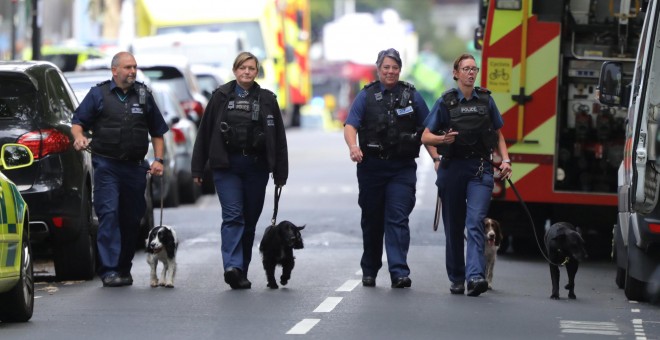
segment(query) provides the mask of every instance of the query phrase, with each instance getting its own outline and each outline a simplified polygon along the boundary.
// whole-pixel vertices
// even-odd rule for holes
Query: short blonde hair
[[[235,71],[244,63],[248,60],[253,59],[255,60],[257,69],[259,69],[259,62],[256,56],[249,52],[240,52],[234,61],[232,70]]]

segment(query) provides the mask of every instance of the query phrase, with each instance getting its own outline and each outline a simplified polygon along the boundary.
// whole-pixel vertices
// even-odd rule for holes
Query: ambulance
[[[506,139],[513,169],[512,186],[506,181],[496,181],[488,217],[500,220],[507,238],[503,250],[511,242],[514,251],[538,253],[538,246],[543,244],[544,226],[559,221],[566,221],[580,227],[590,251],[606,255],[610,253],[613,227],[617,220],[617,174],[625,153],[627,110],[619,106],[601,104],[597,98],[600,69],[604,62],[615,61],[632,71],[644,19],[640,0],[482,0],[479,12],[479,26],[474,37],[482,52],[480,85],[490,90],[505,122],[502,132]],[[516,189],[530,211],[531,219],[520,204]]]
[[[242,34],[247,40],[248,50],[257,56],[261,65],[259,76],[256,80],[262,87],[273,91],[276,95],[282,111],[285,125],[299,125],[300,108],[310,100],[311,92],[311,80],[309,60],[309,52],[311,37],[311,26],[309,0],[244,0],[240,1],[220,0],[211,1],[197,0],[136,0],[135,10],[136,16],[136,35],[140,37],[177,33],[233,31]]]

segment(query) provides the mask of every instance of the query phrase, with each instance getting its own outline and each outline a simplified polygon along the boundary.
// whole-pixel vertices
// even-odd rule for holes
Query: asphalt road
[[[164,210],[163,223],[175,226],[180,240],[177,275],[174,289],[150,287],[145,252],[137,252],[133,268],[134,286],[102,289],[99,279],[83,282],[54,282],[49,263],[40,263],[34,317],[26,324],[0,324],[0,339],[289,339],[297,337],[313,339],[548,339],[660,339],[660,311],[657,305],[628,301],[614,283],[615,266],[606,259],[590,259],[582,263],[576,278],[577,300],[568,300],[564,289],[558,302],[550,299],[550,276],[548,266],[539,256],[500,255],[495,267],[494,289],[476,298],[451,295],[444,265],[444,237],[441,224],[438,232],[432,232],[435,187],[431,161],[419,160],[417,205],[411,217],[411,246],[409,254],[412,284],[411,289],[391,289],[387,269],[380,270],[376,288],[361,287],[360,272],[361,239],[355,172],[340,134],[290,129],[288,134],[291,162],[291,176],[283,192],[277,219],[308,225],[303,232],[306,248],[296,251],[296,265],[289,285],[277,290],[268,289],[255,242],[249,276],[254,288],[243,291],[232,290],[224,283],[220,254],[220,207],[215,195],[204,196],[194,205],[187,205]],[[257,242],[271,219],[273,190],[270,186],[257,233]],[[562,269],[562,286],[567,281]]]

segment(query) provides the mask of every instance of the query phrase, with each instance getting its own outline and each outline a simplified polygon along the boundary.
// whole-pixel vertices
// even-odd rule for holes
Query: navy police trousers
[[[361,223],[363,238],[363,252],[361,263],[363,275],[375,277],[382,266],[383,239],[384,237],[389,272],[392,280],[401,277],[409,277],[410,271],[407,262],[407,256],[410,241],[409,216],[415,206],[416,180],[416,171],[417,165],[414,159],[402,160],[385,160],[367,156],[357,166],[357,175],[359,186],[359,195],[358,202],[362,210]]]
[[[488,162],[477,159],[453,159],[449,160],[443,160],[439,169],[436,183],[442,203],[442,215],[446,240],[446,268],[450,282],[461,283],[468,279],[480,277],[484,278],[485,265],[484,252],[485,238],[483,221],[487,214],[489,207],[494,183],[492,166]],[[467,250],[464,255],[464,243],[467,243]],[[467,230],[466,236],[463,230]],[[467,242],[463,241],[467,237]]]
[[[100,267],[96,268],[99,276],[103,277],[113,272],[122,275],[129,275],[136,247],[140,221],[146,210],[145,194],[146,184],[146,175],[148,168],[146,161],[139,162],[122,161],[94,155],[92,159],[94,170],[94,208],[99,220],[97,243]]]

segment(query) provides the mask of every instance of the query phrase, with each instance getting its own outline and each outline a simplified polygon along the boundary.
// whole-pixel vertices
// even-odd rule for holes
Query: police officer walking
[[[511,174],[511,166],[505,140],[500,130],[503,125],[503,120],[488,90],[473,86],[479,71],[473,56],[464,53],[456,59],[453,66],[453,75],[458,87],[447,91],[438,99],[426,121],[422,141],[426,146],[436,146],[441,157],[436,184],[438,188],[439,196],[443,203],[442,215],[446,238],[446,268],[451,285],[449,290],[453,294],[463,294],[465,290],[465,282],[467,277],[468,296],[477,296],[487,291],[488,284],[484,277],[485,265],[484,252],[485,238],[483,221],[488,211],[494,184],[494,171],[489,162],[493,151],[497,152],[502,161],[499,169],[503,178],[509,178]],[[467,229],[467,251],[464,256],[464,229]]]
[[[288,156],[287,143],[281,113],[275,95],[270,91],[261,88],[255,81],[259,68],[258,59],[250,52],[241,52],[234,61],[233,70],[236,79],[225,84],[215,90],[202,118],[194,147],[192,161],[192,172],[195,183],[201,184],[205,165],[208,162],[213,172],[213,179],[222,209],[221,244],[225,282],[233,289],[251,289],[251,283],[247,278],[248,270],[251,259],[256,226],[263,208],[269,173],[273,173],[274,185],[285,186],[288,175]]]
[[[344,137],[349,148],[351,161],[357,162],[357,177],[359,185],[359,194],[358,203],[362,210],[361,223],[363,239],[363,254],[361,260],[363,286],[372,287],[376,286],[376,276],[382,265],[383,238],[384,238],[392,289],[411,287],[410,270],[406,260],[410,241],[409,216],[415,206],[416,180],[416,163],[415,158],[419,156],[423,123],[430,111],[421,96],[411,84],[399,80],[402,63],[399,52],[392,48],[379,52],[376,64],[378,71],[379,80],[368,85],[356,96],[346,121],[344,129]],[[433,158],[438,157],[435,148],[427,147],[429,153]]]
[[[137,64],[134,57],[128,52],[120,52],[113,57],[111,63],[112,79],[101,83],[92,88],[75,111],[71,131],[75,139],[73,147],[77,150],[91,148],[94,171],[94,207],[99,220],[97,243],[100,267],[96,268],[105,288],[132,285],[133,280],[130,272],[137,242],[139,223],[146,210],[145,192],[147,171],[154,175],[163,176],[163,135],[169,130],[150,92],[144,84],[136,81]],[[149,167],[145,159],[149,144],[149,134],[153,144],[155,160]],[[93,135],[91,142],[84,135],[84,131],[92,131]]]

